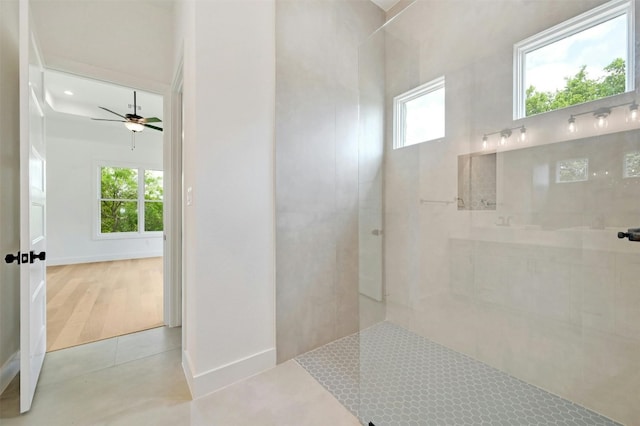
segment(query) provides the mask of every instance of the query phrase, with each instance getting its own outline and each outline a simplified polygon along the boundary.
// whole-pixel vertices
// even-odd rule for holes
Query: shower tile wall
[[[387,319],[437,342],[471,356],[533,384],[629,425],[640,424],[640,284],[640,244],[622,243],[614,236],[618,226],[640,226],[640,178],[609,180],[600,175],[591,178],[590,185],[574,184],[554,185],[554,161],[572,157],[578,150],[593,160],[595,174],[621,167],[620,153],[640,149],[639,130],[558,143],[573,137],[566,133],[567,111],[552,112],[514,122],[512,115],[512,44],[598,5],[605,1],[475,2],[417,1],[386,26],[386,121],[391,123],[393,96],[445,74],[446,80],[446,139],[392,151],[392,129],[388,124],[385,139],[385,273]],[[497,154],[497,205],[494,211],[458,211],[456,204],[420,204],[420,199],[449,201],[458,192],[458,156],[480,151],[481,135],[526,123],[534,150],[517,150]],[[632,102],[633,92],[608,102]],[[596,109],[603,101],[574,110]],[[498,226],[501,217],[510,221],[510,227]],[[611,150],[611,143],[622,143],[620,150]]]
[[[358,330],[358,46],[384,22],[384,12],[368,0],[331,1],[327,0],[278,0],[276,14],[276,253],[277,359],[281,362]]]

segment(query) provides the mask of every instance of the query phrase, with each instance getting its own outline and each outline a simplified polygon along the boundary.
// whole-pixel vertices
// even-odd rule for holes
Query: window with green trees
[[[516,119],[563,108],[623,93],[634,89],[634,23],[633,4],[631,0],[611,0],[611,1],[515,44],[514,49],[514,115]]]
[[[604,75],[598,78],[590,78],[586,69],[586,65],[581,66],[580,70],[573,76],[565,78],[566,84],[562,89],[557,89],[553,92],[537,90],[535,86],[529,86],[526,91],[526,116],[554,110],[602,98],[625,92],[625,83],[626,79],[625,62],[622,58],[617,58],[603,69]]]
[[[143,168],[129,168],[102,166],[100,170],[100,234],[153,232],[163,230],[163,171],[147,170]]]

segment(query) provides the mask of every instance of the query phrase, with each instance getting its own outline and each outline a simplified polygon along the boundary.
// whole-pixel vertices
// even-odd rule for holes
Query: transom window
[[[445,136],[445,77],[441,77],[413,89],[394,98],[394,149],[442,138]]]
[[[114,234],[126,234],[156,232],[163,230],[163,171],[138,168],[99,166],[99,235]]]
[[[514,45],[514,119],[554,110],[634,90],[634,12],[634,0],[614,0],[533,36]]]

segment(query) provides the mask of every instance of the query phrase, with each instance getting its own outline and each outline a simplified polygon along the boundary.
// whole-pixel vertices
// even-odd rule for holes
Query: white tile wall
[[[358,100],[358,45],[384,22],[384,12],[369,1],[279,0],[276,4],[276,216],[276,324],[278,361],[282,362],[304,352],[358,330],[358,215],[359,189]],[[374,177],[379,170],[371,170]]]

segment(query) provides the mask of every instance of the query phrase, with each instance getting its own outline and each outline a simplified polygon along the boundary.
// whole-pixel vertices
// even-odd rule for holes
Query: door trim
[[[164,144],[164,162],[165,176],[170,177],[166,182],[165,193],[166,197],[165,208],[165,224],[164,265],[164,312],[165,324],[171,327],[182,326],[182,226],[182,169],[182,109],[183,67],[181,61],[179,65],[173,82],[169,91],[165,96],[164,111],[166,117],[171,119],[165,121],[166,125]]]

